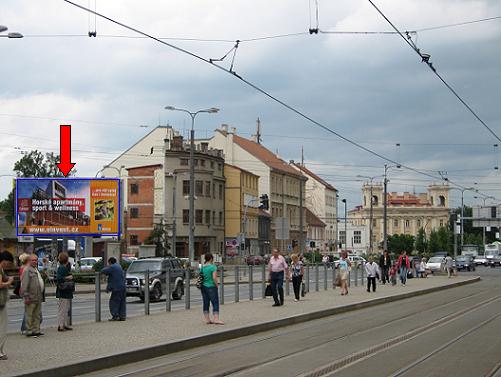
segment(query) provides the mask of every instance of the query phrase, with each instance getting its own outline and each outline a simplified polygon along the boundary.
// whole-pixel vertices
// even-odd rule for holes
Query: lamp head
[[[165,106],[165,110],[176,110],[176,108],[172,106]]]

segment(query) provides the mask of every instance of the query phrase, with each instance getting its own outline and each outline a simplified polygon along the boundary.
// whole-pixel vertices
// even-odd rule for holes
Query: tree
[[[413,252],[415,240],[414,236],[410,235],[402,234],[397,234],[388,236],[388,252],[395,254],[399,254],[403,251],[409,253]]]
[[[444,227],[440,227],[437,232],[438,243],[439,245],[440,251],[445,251],[452,252],[453,246],[452,234],[448,228]]]
[[[170,247],[167,242],[167,233],[165,227],[157,224],[151,232],[147,239],[145,240],[145,244],[151,245],[155,245],[155,256],[160,257],[165,256],[168,251]]]
[[[430,233],[428,244],[428,251],[432,254],[437,253],[435,252],[441,251],[440,246],[440,242],[437,231],[433,230]]]
[[[420,253],[424,253],[426,250],[426,245],[427,241],[426,238],[426,234],[423,228],[419,228],[418,233],[416,239],[415,246],[416,250]]]
[[[51,152],[43,154],[42,152],[35,150],[22,155],[24,156],[14,164],[13,170],[16,176],[25,178],[30,177],[40,178],[53,177],[64,177],[57,167],[59,156]],[[12,224],[14,220],[14,188],[4,200],[0,201],[0,210],[6,213],[6,219]],[[69,175],[74,175],[77,170],[72,170]]]

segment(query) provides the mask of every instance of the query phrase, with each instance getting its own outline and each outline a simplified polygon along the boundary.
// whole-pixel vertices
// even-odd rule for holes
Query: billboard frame
[[[33,177],[15,177],[14,181],[15,183],[15,219],[16,235],[17,237],[24,236],[33,236],[37,238],[50,237],[86,237],[105,236],[116,237],[121,240],[122,234],[122,217],[123,213],[122,192],[122,178],[117,178],[95,177],[90,178],[82,177],[41,177],[37,178]],[[118,214],[117,233],[58,233],[54,234],[50,233],[19,233],[18,202],[18,192],[19,186],[16,182],[21,181],[39,181],[42,180],[63,180],[73,181],[77,180],[84,181],[95,181],[99,180],[106,181],[116,181],[118,185],[118,203],[119,209]]]

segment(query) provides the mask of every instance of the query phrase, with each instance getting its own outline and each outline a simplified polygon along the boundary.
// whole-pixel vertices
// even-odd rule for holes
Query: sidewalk
[[[292,324],[319,318],[350,310],[384,303],[450,287],[473,282],[479,279],[474,277],[458,277],[451,279],[440,277],[434,277],[426,279],[410,279],[406,287],[396,286],[378,286],[377,293],[367,293],[364,286],[351,287],[349,296],[340,296],[339,289],[315,292],[310,292],[301,302],[294,302],[291,296],[287,296],[284,307],[272,308],[272,299],[248,301],[223,305],[221,309],[222,319],[226,322],[226,326],[207,325],[203,323],[200,307],[187,311],[182,309],[171,312],[131,318],[124,322],[106,322],[76,325],[73,332],[58,333],[56,328],[46,329],[44,337],[32,339],[16,334],[9,334],[5,349],[9,357],[9,361],[0,361],[0,375],[5,376],[23,375],[27,373],[32,376],[66,376],[85,373],[106,367],[110,367],[164,354],[203,345],[208,341],[212,343]],[[199,294],[196,290],[192,288],[192,294]]]

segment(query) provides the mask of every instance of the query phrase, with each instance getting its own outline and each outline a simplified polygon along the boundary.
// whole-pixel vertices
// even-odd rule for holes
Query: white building
[[[339,241],[342,245],[342,249],[346,249],[350,253],[359,255],[364,254],[368,252],[370,247],[369,242],[369,237],[367,227],[363,225],[354,225],[349,222],[346,225],[346,231],[348,235],[347,243],[346,245],[345,230],[345,221],[340,221],[338,225],[339,233],[338,237]]]
[[[303,165],[293,162],[290,164],[307,178],[305,192],[305,206],[322,221],[325,225],[324,239],[322,241],[321,250],[330,251],[336,250],[337,240],[337,189],[314,173]]]

